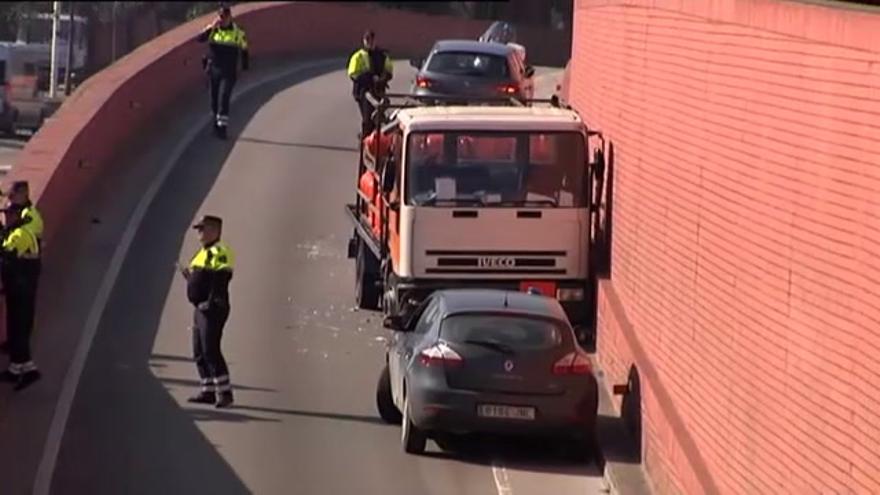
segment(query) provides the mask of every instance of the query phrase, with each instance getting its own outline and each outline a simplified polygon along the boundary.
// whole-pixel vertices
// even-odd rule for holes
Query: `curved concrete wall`
[[[660,493],[880,493],[880,263],[877,256],[880,233],[880,17],[875,10],[842,6],[839,2],[803,2],[768,0],[582,0],[577,2],[569,98],[592,125],[604,131],[613,148],[612,243],[611,277],[600,284],[599,360],[613,383],[624,383],[633,363],[641,377],[644,462]]]
[[[24,148],[6,181],[25,179],[31,181],[34,198],[46,218],[47,254],[52,253],[52,240],[66,217],[66,212],[75,207],[88,187],[110,166],[124,168],[124,150],[136,133],[146,128],[161,110],[183,93],[203,81],[200,63],[205,48],[194,41],[195,36],[211,20],[209,16],[181,26],[144,45],[91,78],[75,92]],[[428,16],[396,10],[386,11],[371,5],[335,4],[312,2],[265,2],[239,5],[233,10],[238,22],[247,30],[256,65],[262,56],[301,53],[308,56],[348,54],[359,46],[364,29],[371,26],[379,35],[379,41],[394,57],[423,55],[436,39],[447,37],[475,38],[487,27],[487,23],[447,17]]]

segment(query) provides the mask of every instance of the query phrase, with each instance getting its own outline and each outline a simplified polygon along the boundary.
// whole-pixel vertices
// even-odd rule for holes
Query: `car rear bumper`
[[[413,87],[410,93],[420,97],[427,98],[435,97],[438,98],[443,98],[447,104],[468,104],[472,99],[487,98],[493,99],[496,98],[501,99],[513,96],[519,99],[524,99],[524,95],[520,93],[513,95],[508,95],[489,89],[482,91],[472,91],[467,93],[459,92],[441,92],[423,88]],[[453,99],[458,97],[462,99]]]
[[[570,391],[558,396],[518,395],[461,390],[436,387],[414,387],[410,393],[411,417],[415,425],[427,431],[457,433],[489,433],[511,435],[542,436],[562,436],[591,435],[595,429],[597,410],[597,397],[595,381],[591,385],[578,392]],[[478,415],[478,407],[483,404],[530,407],[535,407],[535,420],[487,418]]]

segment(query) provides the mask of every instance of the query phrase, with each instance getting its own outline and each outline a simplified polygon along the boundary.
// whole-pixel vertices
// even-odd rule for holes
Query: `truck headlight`
[[[584,288],[558,288],[556,294],[557,299],[562,302],[567,301],[580,301],[584,300]]]

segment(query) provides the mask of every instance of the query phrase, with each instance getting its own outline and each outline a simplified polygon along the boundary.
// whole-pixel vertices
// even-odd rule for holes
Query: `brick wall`
[[[660,493],[880,493],[880,220],[880,16],[875,9],[838,7],[832,2],[798,2],[775,0],[577,0],[568,96],[590,124],[601,129],[613,145],[612,274],[600,284],[598,352],[611,383],[624,383],[631,364],[639,370],[642,391],[643,459],[655,486]]]

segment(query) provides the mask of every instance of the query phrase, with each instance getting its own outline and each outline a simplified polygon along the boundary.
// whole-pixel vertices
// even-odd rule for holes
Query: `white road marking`
[[[507,470],[504,466],[497,462],[492,462],[492,471],[498,495],[513,495],[513,491],[510,482]]]
[[[40,463],[35,478],[33,495],[49,495],[58,455],[77,388],[92,344],[108,301],[134,238],[152,202],[182,155],[202,130],[210,125],[212,118],[206,117],[184,135],[162,166],[158,175],[150,185],[138,204],[123,233],[122,238],[114,253],[107,271],[104,276],[86,321],[85,327],[64,380],[49,430]],[[334,58],[298,65],[293,69],[271,75],[254,82],[238,91],[232,98],[233,102],[263,85],[288,77],[303,71],[337,62]]]

